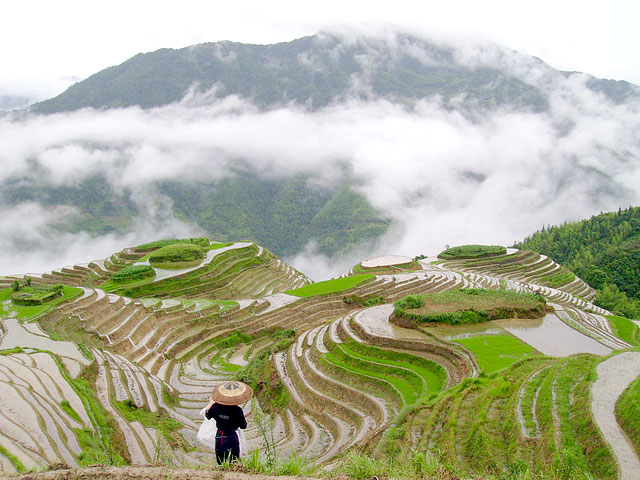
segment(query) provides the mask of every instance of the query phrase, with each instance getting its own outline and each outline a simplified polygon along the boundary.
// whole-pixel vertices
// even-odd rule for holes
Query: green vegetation
[[[73,409],[68,400],[64,399],[66,400],[62,400],[61,404],[61,408],[72,418],[79,422],[81,422],[82,421],[80,415]]]
[[[181,423],[171,417],[162,409],[155,413],[151,412],[148,408],[136,406],[131,400],[127,400],[119,402],[112,398],[111,403],[123,417],[129,422],[138,421],[148,428],[153,428],[162,434],[172,448],[188,448],[189,445],[178,431],[184,426]]]
[[[406,428],[397,431],[393,437],[389,437],[376,457],[397,465],[408,465],[415,452],[423,452],[433,456],[462,478],[529,479],[562,480],[617,478],[617,467],[614,459],[591,417],[590,402],[590,387],[595,378],[594,370],[600,358],[589,355],[578,355],[563,359],[554,359],[543,357],[529,357],[491,375],[473,379],[467,379],[438,397],[424,400],[411,409],[405,421]],[[535,417],[540,428],[533,440],[521,437],[517,411],[521,390],[537,392],[536,409],[531,401],[523,405],[529,412],[523,412],[526,419]],[[529,381],[536,382],[531,387]]]
[[[338,278],[306,285],[297,289],[287,291],[284,293],[304,298],[314,296],[341,292],[363,284],[375,278],[375,274],[363,274],[353,276]]]
[[[436,322],[456,325],[461,324],[475,323],[504,318],[538,318],[543,316],[547,310],[546,303],[542,297],[526,292],[519,292],[503,289],[494,290],[478,289],[460,289],[418,296],[414,295],[405,297],[395,302],[394,316],[398,319],[406,319],[411,322],[420,323]]]
[[[268,254],[256,256],[258,248],[254,243],[246,247],[233,249],[219,253],[209,262],[204,263],[198,268],[186,273],[154,282],[148,279],[124,285],[111,284],[108,282],[102,285],[103,289],[126,296],[139,298],[146,297],[165,297],[180,298],[184,296],[200,295],[217,298],[233,298],[237,293],[233,281],[236,276],[246,269],[259,268],[267,268],[272,257]]]
[[[210,239],[203,237],[196,237],[198,238],[175,239],[167,239],[159,240],[137,246],[135,250],[147,250],[160,248],[171,245],[182,244],[190,244],[197,245],[205,249],[210,247]]]
[[[51,301],[58,297],[62,296],[63,285],[56,285],[54,286],[47,286],[29,287],[25,286],[16,288],[12,288],[11,299],[12,303],[16,305],[29,306],[39,306]]]
[[[145,109],[180,101],[194,83],[202,93],[217,85],[215,93],[218,98],[233,95],[249,99],[261,108],[269,108],[293,102],[315,109],[324,107],[348,94],[352,78],[363,73],[357,57],[373,54],[367,42],[343,42],[341,38],[324,34],[322,38],[311,36],[272,45],[256,45],[227,42],[197,45],[179,49],[163,49],[134,56],[122,64],[105,69],[74,85],[56,97],[32,106],[36,113],[52,113],[88,107],[99,109],[124,107],[137,105]],[[547,98],[543,92],[513,75],[492,68],[472,68],[456,64],[448,48],[405,35],[401,43],[410,42],[413,48],[425,49],[423,54],[441,62],[436,69],[432,62],[425,63],[418,61],[400,46],[383,52],[376,47],[378,61],[370,66],[368,86],[375,96],[407,105],[426,97],[438,96],[445,104],[463,95],[468,96],[471,104],[491,109],[507,104],[512,108],[539,111],[547,109]],[[291,60],[302,57],[314,59],[312,63]],[[338,57],[331,53],[339,50],[342,54]],[[607,94],[611,88],[601,90]]]
[[[1,445],[0,446],[0,455],[2,455],[8,459],[15,469],[19,472],[24,472],[27,470],[26,468],[18,458],[12,454]]]
[[[149,262],[153,265],[155,265],[179,262],[191,262],[204,259],[206,256],[205,250],[200,246],[189,243],[181,243],[164,246],[160,248],[152,253],[148,258]]]
[[[596,298],[594,303],[608,310],[616,315],[622,315],[628,318],[640,318],[640,301],[635,299],[630,298],[615,285],[611,284],[604,284],[602,288],[597,291]]]
[[[484,245],[465,245],[461,246],[452,247],[442,252],[438,256],[439,258],[447,260],[470,259],[481,258],[506,254],[506,248],[502,246]]]
[[[640,276],[640,207],[630,207],[624,210],[620,209],[616,212],[606,213],[579,222],[567,223],[560,226],[545,227],[516,246],[530,249],[547,255],[562,264],[596,289],[609,290],[596,302],[605,308],[617,311],[629,317],[640,317],[640,284],[636,281]]]
[[[107,465],[124,465],[127,457],[124,439],[115,421],[102,405],[96,396],[94,386],[97,375],[97,363],[93,363],[86,368],[81,376],[75,379],[68,374],[61,362],[56,356],[52,356],[62,375],[80,398],[93,425],[94,429],[75,429],[82,451],[78,458],[78,463],[82,466],[94,465],[99,463]]]
[[[288,406],[290,399],[288,391],[278,375],[271,359],[272,354],[288,348],[295,339],[295,331],[276,328],[268,335],[273,341],[268,348],[262,349],[250,359],[248,364],[236,373],[235,378],[248,384],[252,387],[263,411],[278,413]]]
[[[342,184],[319,186],[311,176],[302,175],[285,178],[262,178],[241,170],[234,170],[232,176],[218,181],[196,182],[176,179],[154,185],[172,200],[175,216],[196,225],[209,236],[223,242],[242,239],[256,242],[281,256],[293,255],[301,251],[311,241],[315,242],[320,253],[328,255],[347,251],[358,245],[375,240],[387,231],[390,221],[380,215],[352,185],[353,178],[345,171]],[[23,175],[0,184],[0,197],[9,207],[25,201],[37,201],[46,206],[69,205],[76,207],[79,214],[56,226],[56,230],[74,232],[85,231],[94,236],[116,232],[125,234],[133,229],[134,219],[141,214],[127,187],[116,191],[105,176],[93,177],[72,186],[49,186],[34,172],[27,172]],[[151,243],[136,247],[146,249]]]
[[[640,377],[633,381],[619,398],[615,407],[615,411],[618,421],[637,451],[640,451]]]
[[[408,354],[366,345],[348,339],[345,343],[335,345],[327,356],[327,360],[334,364],[348,369],[357,374],[375,377],[390,383],[400,391],[406,404],[411,404],[425,395],[440,392],[446,382],[446,373],[441,366],[427,359]],[[379,373],[382,369],[383,373]]]
[[[155,277],[155,270],[149,265],[131,265],[124,268],[113,274],[112,273],[111,279],[116,282],[121,283],[129,282],[144,279],[150,277]]]
[[[350,451],[340,462],[336,471],[354,480],[366,480],[376,478],[400,478],[414,480],[422,479],[449,480],[457,479],[462,473],[453,467],[441,461],[435,454],[428,452],[413,450],[406,461],[400,462],[392,458],[375,458],[370,455]]]
[[[485,374],[490,374],[505,368],[523,359],[531,356],[535,354],[535,350],[531,347],[517,338],[507,335],[480,335],[472,337],[452,340],[462,345],[474,354],[480,367]]]
[[[615,335],[633,346],[640,346],[640,338],[638,325],[626,318],[615,316],[607,316],[613,332]]]
[[[63,286],[61,291],[62,295],[50,300],[43,304],[26,306],[11,304],[4,313],[0,313],[0,318],[10,312],[16,312],[17,318],[25,320],[39,317],[50,311],[56,306],[61,303],[72,299],[82,294],[82,288]],[[11,299],[12,288],[6,288],[4,289],[0,289],[0,302]]]

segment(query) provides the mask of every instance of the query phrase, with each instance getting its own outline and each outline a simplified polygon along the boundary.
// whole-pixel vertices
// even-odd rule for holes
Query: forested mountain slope
[[[640,207],[630,207],[624,210],[620,209],[616,212],[604,213],[582,221],[544,228],[516,245],[519,247],[533,250],[549,256],[571,270],[595,288],[600,289],[613,285],[633,299],[640,300]]]
[[[548,108],[548,92],[533,84],[525,76],[489,63],[476,64],[460,58],[460,53],[452,46],[423,40],[407,34],[398,34],[392,42],[384,38],[320,33],[316,35],[271,45],[253,45],[226,41],[200,44],[180,49],[164,49],[137,55],[119,65],[107,68],[76,84],[57,97],[34,105],[33,110],[40,113],[52,113],[88,107],[99,108],[115,108],[136,105],[146,108],[164,105],[181,100],[191,86],[203,92],[215,87],[212,96],[220,99],[234,94],[249,99],[260,107],[266,108],[294,103],[316,109],[354,97],[383,98],[396,102],[409,104],[419,99],[438,96],[454,108],[459,108],[462,94],[465,98],[462,103],[491,109],[506,105],[542,112]],[[618,103],[638,94],[637,87],[624,81],[619,82],[591,77],[586,86]],[[521,55],[520,61],[544,67],[555,75],[571,75],[551,69],[539,60]],[[505,50],[491,53],[499,58],[514,54]]]

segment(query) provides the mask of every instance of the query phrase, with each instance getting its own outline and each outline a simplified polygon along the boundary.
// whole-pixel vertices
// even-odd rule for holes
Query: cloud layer
[[[348,259],[322,259],[314,255],[311,246],[291,262],[316,279],[335,272],[354,260],[375,253],[436,254],[448,244],[477,243],[511,244],[546,224],[575,220],[640,202],[640,114],[637,103],[616,106],[586,87],[586,75],[561,76],[539,62],[477,46],[457,51],[459,62],[490,64],[525,78],[549,94],[550,111],[543,113],[503,110],[465,114],[443,108],[437,99],[425,100],[410,108],[381,100],[364,102],[354,100],[313,112],[292,105],[263,113],[246,100],[235,97],[212,101],[209,95],[189,95],[181,103],[150,110],[135,108],[103,111],[83,110],[75,113],[0,119],[0,183],[22,175],[38,163],[52,185],[74,185],[92,174],[103,173],[115,189],[130,188],[141,203],[148,202],[155,182],[179,177],[184,181],[216,181],[231,174],[239,159],[260,175],[274,178],[308,173],[323,185],[337,181],[347,165],[358,180],[357,190],[394,223],[376,252],[357,252]],[[86,234],[53,236],[47,227],[70,213],[63,209],[48,210],[32,202],[6,211],[0,222],[0,247],[16,255],[2,256],[0,274],[48,269],[65,264],[89,260],[158,236],[198,233],[198,229],[170,218],[139,223],[130,235],[89,239]]]

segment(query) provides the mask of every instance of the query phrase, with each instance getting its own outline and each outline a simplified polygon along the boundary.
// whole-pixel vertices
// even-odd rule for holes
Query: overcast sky
[[[539,0],[535,2],[504,0],[418,1],[414,0],[368,1],[323,0],[317,3],[286,0],[227,2],[208,0],[185,0],[181,2],[160,0],[112,0],[108,2],[91,2],[84,0],[20,0],[3,4],[0,37],[2,48],[2,73],[0,77],[0,93],[29,94],[43,97],[55,95],[70,83],[69,77],[86,77],[106,67],[121,63],[136,54],[166,47],[178,48],[197,43],[224,40],[255,43],[271,43],[290,40],[338,25],[368,25],[381,22],[426,35],[477,36],[541,58],[555,68],[582,71],[601,77],[627,80],[640,85],[640,57],[637,53],[640,37],[637,21],[640,17],[640,2],[633,0],[592,1],[588,0]]]

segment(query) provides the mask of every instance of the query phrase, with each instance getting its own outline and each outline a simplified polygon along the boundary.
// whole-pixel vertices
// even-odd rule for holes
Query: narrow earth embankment
[[[127,480],[256,480],[295,480],[301,477],[283,476],[272,476],[252,474],[237,472],[225,472],[209,468],[173,468],[148,466],[128,467],[96,466],[80,469],[65,469],[55,470],[39,473],[33,473],[2,478],[8,480],[96,480],[100,479]],[[304,480],[319,480],[306,476]]]

